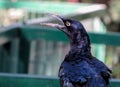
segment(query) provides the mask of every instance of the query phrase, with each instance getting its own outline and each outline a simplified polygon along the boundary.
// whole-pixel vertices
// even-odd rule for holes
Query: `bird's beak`
[[[53,14],[49,14],[49,16],[51,16],[55,18],[61,22],[63,24],[50,23],[40,23],[40,25],[45,26],[47,26],[51,27],[56,28],[66,33],[67,33],[66,29],[67,30],[65,25],[64,24],[63,20],[64,22],[64,18],[59,16],[60,15]]]

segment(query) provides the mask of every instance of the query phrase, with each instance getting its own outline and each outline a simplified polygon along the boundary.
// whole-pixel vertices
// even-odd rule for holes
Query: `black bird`
[[[63,18],[63,17],[57,15],[51,14],[54,18],[55,17],[60,20],[63,24],[63,25],[56,24],[52,23],[42,23],[42,25],[45,25],[57,28],[65,33],[68,37],[70,41],[70,49],[68,53],[65,57],[65,58],[60,67],[58,76],[60,77],[60,87],[109,87],[109,80],[111,75],[111,71],[105,64],[94,57],[92,56],[91,51],[90,40],[88,35],[83,25],[78,21],[71,19],[67,18]]]

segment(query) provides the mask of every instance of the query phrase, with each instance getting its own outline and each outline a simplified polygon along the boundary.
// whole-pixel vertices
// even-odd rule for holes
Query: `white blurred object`
[[[8,10],[8,14],[10,15],[8,15],[10,19],[16,19],[14,20],[22,18],[24,15],[24,10],[20,9],[16,9],[12,8]]]

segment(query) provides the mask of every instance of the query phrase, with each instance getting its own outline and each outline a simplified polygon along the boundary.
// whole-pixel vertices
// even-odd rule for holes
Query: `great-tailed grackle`
[[[56,24],[52,23],[43,23],[43,25],[45,25],[57,28],[65,33],[68,37],[70,41],[70,50],[67,55],[66,55],[64,60],[61,65],[59,70],[59,74],[58,74],[60,78],[60,87],[108,87],[109,85],[109,81],[111,73],[111,71],[105,64],[94,57],[92,56],[91,51],[90,40],[88,35],[85,29],[82,24],[78,21],[72,19],[64,18],[60,16],[52,14],[50,14],[54,17],[55,17],[60,20],[63,24],[63,25]]]

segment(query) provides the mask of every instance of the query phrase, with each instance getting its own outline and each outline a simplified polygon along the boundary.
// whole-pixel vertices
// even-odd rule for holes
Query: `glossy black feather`
[[[87,58],[81,57],[74,59],[76,60],[70,60],[66,58],[69,56],[67,56],[61,65],[59,75],[60,79],[67,82],[67,81],[71,83],[72,85],[73,83],[73,87],[85,87],[83,86],[90,87],[108,87],[109,80],[110,76],[109,73],[110,73],[108,68],[101,62],[95,58],[91,57],[93,58]],[[67,87],[68,87],[70,86],[65,86]],[[60,86],[63,87],[64,87],[64,86]],[[77,85],[79,86],[76,86]]]
[[[62,19],[65,25],[66,22],[66,21],[71,23],[71,25],[70,26],[64,25],[66,26],[66,34],[70,34],[68,35],[67,35],[70,41],[70,50],[67,55],[66,55],[64,60],[61,65],[59,70],[60,84],[61,87],[108,87],[109,85],[109,80],[111,71],[105,64],[94,57],[92,56],[91,51],[89,36],[88,35],[82,24],[78,21],[69,19]]]

